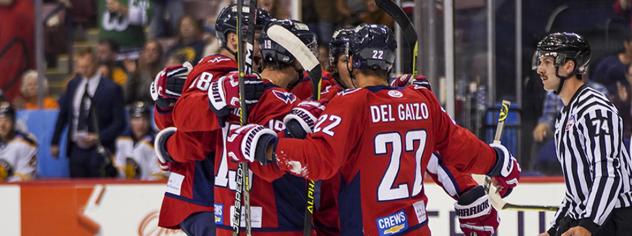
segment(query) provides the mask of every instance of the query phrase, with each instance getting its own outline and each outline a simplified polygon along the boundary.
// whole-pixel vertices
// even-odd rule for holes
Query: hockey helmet
[[[395,60],[395,52],[397,45],[393,32],[386,25],[372,24],[367,24],[356,27],[350,42],[350,54],[352,57],[352,69],[361,69],[382,70],[388,72],[390,72]]]
[[[15,121],[16,113],[15,108],[8,102],[0,102],[0,117],[5,117],[10,119],[13,121]]]
[[[222,47],[225,47],[227,41],[226,37],[229,32],[236,32],[237,24],[237,20],[238,10],[236,4],[232,4],[222,9],[217,18],[215,27],[217,39],[220,41]],[[265,10],[257,7],[255,26],[255,30],[261,30],[272,18],[269,13]],[[243,25],[244,29],[247,29],[250,16],[249,17],[250,7],[248,6],[243,6],[242,10],[243,21]]]
[[[287,50],[283,47],[272,40],[266,33],[267,29],[274,25],[279,25],[287,29],[301,40],[312,52],[316,57],[318,54],[318,48],[316,36],[309,28],[307,25],[299,21],[286,19],[287,20],[271,20],[266,26],[264,32],[263,31],[260,38],[261,52],[262,60],[266,63],[275,63],[291,65],[295,60],[294,56]]]
[[[571,60],[575,62],[575,66],[573,74],[580,75],[586,72],[591,56],[591,51],[589,43],[580,35],[575,33],[561,32],[554,32],[556,33],[551,33],[546,36],[537,44],[537,48],[532,63],[532,69],[535,70],[540,63],[540,58],[544,56],[550,56],[554,58],[554,63],[557,68],[562,65],[568,60]],[[563,77],[558,75],[561,79]]]
[[[335,66],[337,59],[340,55],[347,55],[348,57],[349,51],[349,46],[351,39],[353,35],[353,28],[342,28],[335,31],[329,44],[329,59],[331,68],[335,68]]]
[[[140,118],[138,117],[145,118],[149,118],[150,114],[150,108],[145,102],[139,101],[134,103],[133,103],[129,110],[129,117],[132,118]]]

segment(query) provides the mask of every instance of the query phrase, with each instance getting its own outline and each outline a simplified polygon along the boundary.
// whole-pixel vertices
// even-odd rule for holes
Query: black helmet
[[[352,57],[352,69],[361,69],[382,70],[388,72],[390,72],[395,60],[395,52],[397,45],[392,31],[386,25],[370,24],[365,25],[361,25],[355,28],[353,36],[351,37],[350,50],[350,54]]]
[[[347,55],[348,57],[349,51],[349,46],[351,39],[353,35],[353,28],[342,28],[335,31],[329,44],[329,52],[330,68],[335,68],[336,60],[340,55]]]
[[[226,46],[226,37],[229,32],[236,32],[237,22],[237,17],[238,13],[236,4],[232,4],[222,9],[217,18],[215,27],[216,31],[216,36],[221,43],[222,48]],[[267,11],[257,7],[255,26],[255,30],[261,30],[272,18]],[[244,18],[243,25],[244,29],[247,29],[249,20],[249,13],[250,9],[247,5],[243,7],[242,15]]]
[[[10,118],[13,121],[15,121],[16,113],[15,108],[8,102],[0,102],[0,117],[6,117]]]
[[[134,103],[133,103],[129,110],[129,117],[132,118],[139,118],[137,117],[149,118],[150,114],[150,107],[145,102],[139,101]]]
[[[261,52],[261,56],[264,63],[277,63],[291,65],[295,60],[294,56],[283,47],[272,40],[266,33],[267,29],[274,25],[279,25],[287,29],[295,35],[317,56],[318,48],[316,36],[313,32],[310,31],[307,25],[299,21],[286,19],[287,20],[274,20],[269,22],[266,26],[264,32],[263,31],[260,38]]]
[[[544,37],[537,45],[537,49],[533,59],[532,68],[536,70],[542,56],[550,56],[554,58],[555,66],[558,67],[564,64],[568,60],[573,60],[575,63],[573,74],[580,75],[586,72],[590,61],[591,53],[590,45],[588,43],[581,35],[575,33],[561,32],[554,32],[556,33],[551,33]],[[561,79],[563,77],[558,75]]]

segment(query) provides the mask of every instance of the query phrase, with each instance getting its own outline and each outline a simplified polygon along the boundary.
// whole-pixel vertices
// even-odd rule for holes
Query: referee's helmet
[[[554,58],[556,67],[562,66],[567,60],[571,60],[575,62],[575,67],[573,73],[579,77],[586,72],[591,56],[591,51],[590,46],[586,40],[579,34],[566,32],[554,32],[556,33],[551,33],[546,36],[538,43],[536,52],[533,58],[532,69],[536,70],[542,56],[550,56]]]

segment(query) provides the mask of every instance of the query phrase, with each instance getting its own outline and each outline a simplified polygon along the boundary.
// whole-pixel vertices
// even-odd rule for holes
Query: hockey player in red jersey
[[[161,82],[155,82],[156,86],[153,90],[162,95],[156,97],[164,97],[168,106],[162,109],[157,109],[158,113],[163,113],[156,117],[157,124],[175,126],[163,130],[156,136],[156,145],[157,155],[163,165],[168,166],[171,173],[169,179],[159,219],[159,226],[169,228],[180,228],[188,234],[193,235],[215,235],[215,229],[213,213],[213,171],[214,143],[221,142],[221,129],[214,113],[208,109],[207,91],[211,83],[227,73],[236,70],[235,54],[237,49],[236,28],[237,8],[234,4],[223,9],[216,21],[216,29],[222,48],[219,54],[204,57],[198,63],[188,74],[184,83],[180,80],[170,80],[167,75]],[[269,18],[267,12],[257,8],[257,27],[261,27]],[[182,83],[181,98],[176,90],[170,92],[165,89],[174,81]],[[244,20],[247,26],[249,8],[244,6]],[[175,102],[175,106],[170,106]]]
[[[306,199],[305,189],[306,183],[305,179],[288,174],[271,165],[267,166],[251,165],[251,174],[252,187],[250,191],[252,235],[288,235],[297,236],[303,234],[303,221]],[[290,85],[294,84],[299,80],[303,70],[293,56],[285,49],[270,39],[263,32],[260,38],[262,71],[260,75],[266,87],[257,103],[248,108],[248,123],[259,124],[270,128],[274,133],[285,129],[283,118],[293,107],[302,105],[296,96],[286,90]],[[215,163],[215,220],[217,227],[217,235],[229,235],[233,232],[231,226],[234,209],[236,184],[235,175],[239,163],[234,160],[232,155],[218,151]],[[231,128],[238,125],[237,110],[227,108],[233,106],[238,106],[237,74],[230,74],[213,83],[209,92],[209,99],[211,106],[221,119],[229,121],[224,127],[225,132],[229,132]],[[272,25],[279,25],[286,28],[305,43],[316,49],[316,37],[305,24],[290,20],[280,20],[269,23],[268,27]],[[259,139],[260,144],[273,140]],[[245,226],[242,218],[241,225]],[[223,145],[217,149],[224,149]]]
[[[329,47],[330,70],[331,76],[337,83],[324,87],[323,91],[321,95],[325,103],[339,92],[344,89],[355,88],[351,80],[347,67],[349,56],[349,46],[351,38],[353,35],[353,28],[342,28],[334,32]],[[458,201],[460,196],[475,188],[480,188],[470,174],[461,173],[456,171],[454,167],[446,166],[436,155],[432,155],[431,159],[427,167],[428,175],[453,198]],[[339,233],[338,222],[338,204],[337,199],[340,181],[337,176],[333,178],[338,181],[324,181],[321,190],[321,204],[314,214],[315,228],[319,235],[335,235]],[[430,85],[425,76],[418,76],[414,77],[409,74],[405,74],[391,79],[390,87],[404,87],[412,84],[415,86],[424,87],[430,90]],[[489,221],[488,227],[484,228],[485,234],[479,231],[477,235],[491,235],[496,229],[498,225],[498,221]],[[462,229],[468,236],[471,231],[467,223],[462,225]],[[488,205],[490,209],[490,218],[493,219],[497,214],[495,209]]]
[[[423,190],[423,173],[429,163],[431,152],[436,150],[443,155],[442,162],[464,173],[488,174],[507,192],[516,186],[520,170],[517,163],[504,146],[497,144],[488,145],[480,141],[470,132],[454,123],[444,111],[430,90],[416,86],[401,88],[388,87],[387,76],[394,60],[395,42],[391,31],[383,25],[365,25],[357,28],[353,37],[349,66],[353,80],[359,88],[341,92],[331,100],[316,122],[312,133],[304,140],[280,137],[276,145],[266,145],[258,142],[259,139],[270,139],[271,131],[253,124],[236,130],[227,141],[227,151],[240,160],[265,162],[276,161],[276,167],[302,177],[315,180],[330,178],[338,173],[342,174],[343,181],[340,194],[340,218],[342,235],[386,235],[393,234],[430,235],[425,208],[427,200]],[[487,221],[497,221],[488,206],[484,206],[486,196],[475,190],[461,196],[457,205],[457,215],[461,216],[461,224],[470,225],[471,232],[481,232],[486,236]]]

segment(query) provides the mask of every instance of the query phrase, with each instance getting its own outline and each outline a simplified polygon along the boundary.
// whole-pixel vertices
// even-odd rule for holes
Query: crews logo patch
[[[391,215],[376,219],[376,225],[380,236],[393,235],[400,233],[404,231],[409,227],[406,216],[405,212],[402,210]]]
[[[296,101],[296,96],[293,94],[288,92],[284,92],[276,90],[272,90],[272,93],[279,99],[287,104],[290,104]]]

